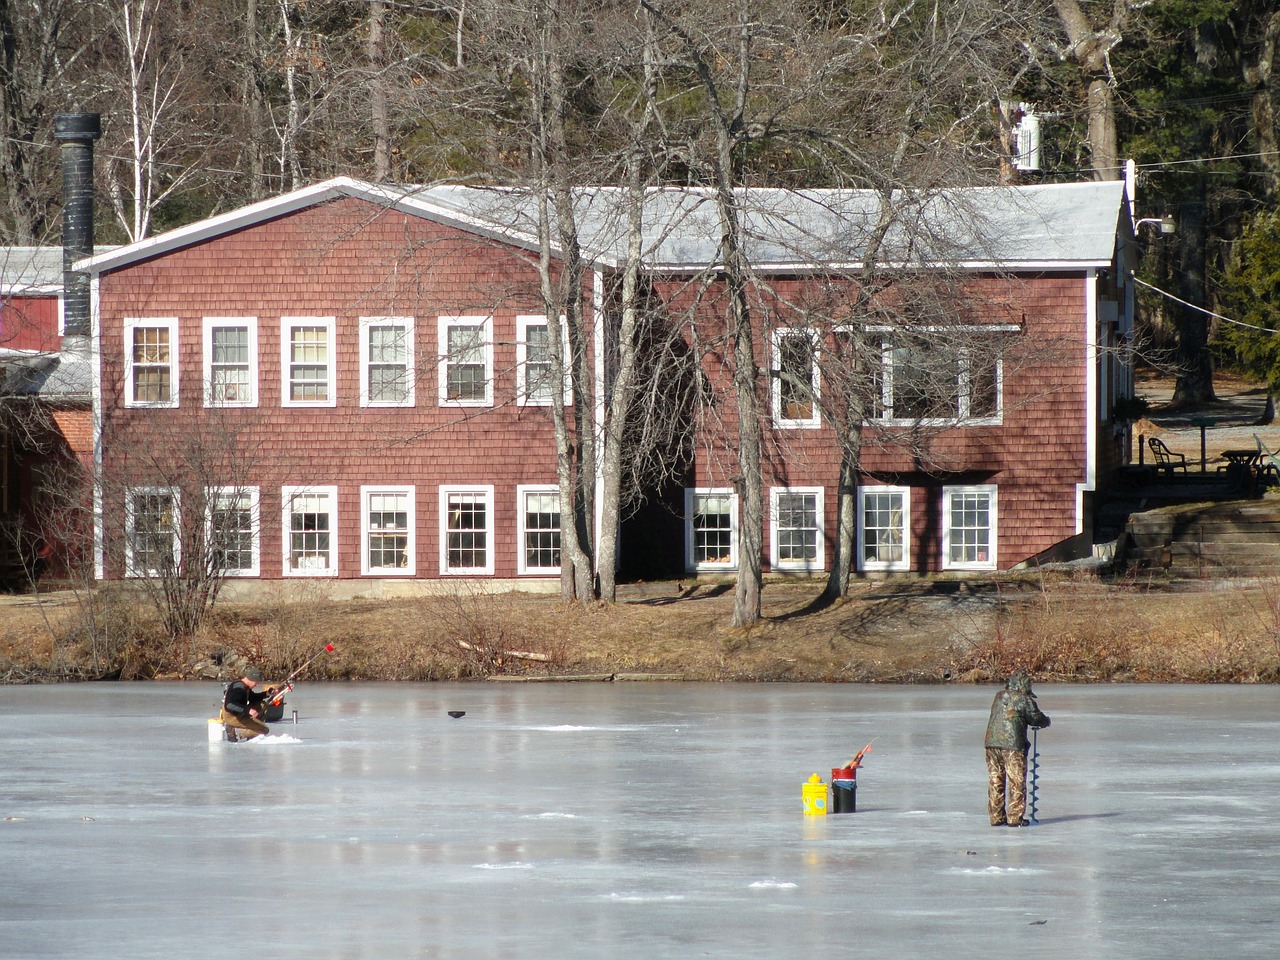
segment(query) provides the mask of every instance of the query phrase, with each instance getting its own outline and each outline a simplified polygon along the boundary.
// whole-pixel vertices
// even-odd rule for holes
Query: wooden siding
[[[349,198],[316,207],[104,275],[100,284],[103,404],[108,416],[105,474],[133,486],[147,485],[146,450],[158,443],[179,447],[200,435],[207,449],[236,447],[249,462],[239,483],[260,487],[262,578],[282,577],[282,487],[337,486],[339,577],[360,577],[361,485],[415,486],[416,573],[428,577],[439,574],[439,487],[492,483],[494,576],[516,576],[516,485],[557,483],[551,408],[515,404],[516,315],[543,313],[535,271],[528,254]],[[493,407],[442,407],[437,401],[438,316],[493,316]],[[359,319],[371,316],[414,317],[416,397],[412,408],[360,407]],[[259,403],[255,408],[203,407],[203,322],[204,317],[257,317]],[[281,317],[336,317],[336,406],[311,408],[281,407]],[[126,409],[123,400],[125,318],[178,318],[179,402],[178,409]]]
[[[60,349],[58,297],[54,295],[41,295],[35,296],[15,295],[0,298],[0,348],[52,352]]]

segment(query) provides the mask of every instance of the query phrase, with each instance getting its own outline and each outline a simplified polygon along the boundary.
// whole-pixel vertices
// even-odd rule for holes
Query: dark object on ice
[[[465,716],[465,711],[457,710],[451,710],[447,712],[449,716],[455,719]]]

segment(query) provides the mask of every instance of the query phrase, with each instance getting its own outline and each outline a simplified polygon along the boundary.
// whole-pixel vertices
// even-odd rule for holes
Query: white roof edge
[[[876,269],[944,270],[953,268],[968,271],[999,270],[1037,270],[1057,272],[1074,272],[1092,269],[1106,269],[1115,265],[1110,259],[1088,259],[1090,260],[967,261],[952,263],[876,263]],[[752,272],[795,274],[803,273],[862,272],[862,263],[824,263],[816,266],[809,262],[777,263],[752,264]],[[653,273],[690,273],[690,264],[666,262],[649,266],[647,270]],[[700,270],[718,270],[723,264],[698,264]]]
[[[493,225],[415,196],[414,191],[393,189],[343,176],[327,180],[182,227],[78,261],[74,269],[98,273],[208,240],[229,232],[247,227],[344,196],[364,199],[387,208],[457,225],[472,232],[510,243],[529,243],[533,240],[516,233],[495,229]]]

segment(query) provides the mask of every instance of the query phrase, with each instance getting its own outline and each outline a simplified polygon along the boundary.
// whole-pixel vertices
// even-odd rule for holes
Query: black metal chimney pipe
[[[95,113],[57,114],[54,118],[54,137],[61,145],[64,203],[62,236],[64,271],[64,328],[66,337],[88,338],[91,332],[89,283],[87,274],[72,270],[73,263],[94,253],[93,142],[101,136],[100,115]]]

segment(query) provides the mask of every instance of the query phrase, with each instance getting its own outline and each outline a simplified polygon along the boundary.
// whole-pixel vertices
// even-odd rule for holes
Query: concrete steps
[[[1165,507],[1131,515],[1125,529],[1124,563],[1132,570],[1163,570],[1172,576],[1198,578],[1235,577],[1280,577],[1280,498]]]

